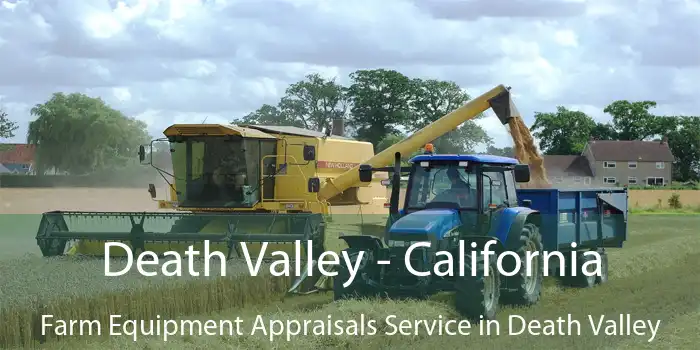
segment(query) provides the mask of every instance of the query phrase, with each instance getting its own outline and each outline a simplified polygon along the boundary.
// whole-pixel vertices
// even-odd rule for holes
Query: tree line
[[[28,124],[27,143],[35,146],[34,170],[38,174],[44,174],[48,172],[65,173],[72,175],[82,175],[112,171],[138,165],[137,153],[139,145],[150,142],[151,138],[147,131],[147,126],[144,122],[128,116],[106,104],[103,100],[78,93],[65,94],[60,92],[53,94],[49,100],[31,108],[30,113],[35,119]],[[2,112],[0,116],[0,138],[13,138],[18,127],[16,122],[10,121],[6,113]]]
[[[266,104],[232,123],[239,123],[295,126],[318,131],[330,130],[333,119],[342,118],[347,128],[346,133],[356,139],[371,142],[375,147],[376,152],[381,151],[465,104],[471,98],[456,82],[431,79],[411,78],[395,70],[381,69],[357,70],[349,75],[349,84],[345,85],[338,83],[336,78],[326,78],[318,74],[307,75],[303,80],[290,85],[276,105]],[[493,146],[493,139],[474,121],[484,116],[480,115],[464,123],[455,130],[433,141],[436,150],[445,153],[460,153],[473,152],[478,145]]]
[[[696,116],[667,116],[655,114],[650,110],[658,105],[653,101],[635,101],[619,100],[613,102],[604,108],[603,112],[611,116],[613,121],[605,123],[597,122],[591,117],[583,112],[571,110],[561,106],[556,107],[556,112],[535,112],[535,121],[530,129],[539,140],[539,147],[545,155],[573,155],[580,154],[589,140],[637,140],[646,141],[667,139],[668,145],[676,160],[673,165],[673,179],[677,181],[698,181],[700,177],[700,119]]]
[[[458,108],[472,98],[462,87],[451,81],[410,77],[394,70],[384,69],[356,70],[349,75],[348,85],[340,84],[337,79],[311,74],[290,85],[276,104],[265,104],[256,110],[230,122],[237,124],[289,125],[317,131],[330,130],[334,119],[341,118],[345,121],[347,136],[375,144],[375,152],[380,152],[434,121]],[[35,168],[39,174],[51,169],[76,175],[108,170],[126,166],[135,160],[138,146],[151,140],[145,123],[125,115],[100,99],[77,93],[54,93],[48,101],[34,106],[30,112],[36,119],[29,123],[27,142],[37,147]],[[700,118],[688,116],[658,116],[649,111],[657,104],[652,101],[633,102],[620,99],[605,107],[603,112],[612,116],[612,122],[600,123],[584,113],[559,106],[555,112],[536,112],[531,131],[540,141],[540,149],[547,155],[578,155],[591,138],[602,140],[645,140],[666,137],[677,160],[674,165],[674,179],[682,181],[698,180],[700,173]],[[480,115],[432,142],[439,153],[473,153],[478,146],[485,148],[487,154],[514,156],[512,147],[497,147],[491,137],[474,121],[484,117]],[[19,126],[0,110],[0,138],[12,137]],[[167,159],[167,147],[155,150]]]

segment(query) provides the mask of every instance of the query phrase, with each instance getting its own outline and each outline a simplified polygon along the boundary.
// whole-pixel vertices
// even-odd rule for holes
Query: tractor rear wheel
[[[487,320],[495,319],[499,309],[500,289],[501,280],[495,258],[487,267],[484,263],[484,255],[478,254],[476,261],[476,274],[473,274],[470,256],[465,257],[465,274],[457,278],[455,284],[455,304],[457,311],[465,317],[476,322],[483,318]],[[488,271],[488,276],[486,276],[486,271]]]
[[[371,292],[370,287],[365,284],[362,280],[358,280],[363,271],[367,268],[367,262],[368,258],[366,253],[360,258],[360,251],[354,250],[347,250],[350,262],[354,266],[357,260],[361,259],[357,273],[351,284],[346,287],[342,285],[350,279],[350,272],[345,264],[341,264],[337,265],[337,275],[333,277],[333,284],[334,300],[336,301],[345,299],[362,298],[371,296]]]
[[[505,284],[508,288],[503,291],[502,295],[504,303],[512,305],[534,305],[540,300],[542,287],[544,276],[544,265],[543,248],[540,231],[538,227],[531,223],[526,223],[522,230],[518,247],[515,251],[520,259],[520,268],[517,274],[510,276],[503,276]]]

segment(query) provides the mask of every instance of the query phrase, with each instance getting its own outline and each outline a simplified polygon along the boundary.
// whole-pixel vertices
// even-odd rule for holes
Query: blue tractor
[[[394,167],[376,168],[366,165],[359,166],[361,182],[372,181],[373,171],[393,172],[389,215],[384,239],[366,235],[341,236],[349,246],[346,251],[359,268],[354,278],[350,268],[339,265],[333,287],[335,299],[383,296],[393,298],[426,298],[437,292],[455,291],[455,306],[464,317],[475,320],[496,318],[500,304],[532,305],[539,302],[544,274],[543,248],[542,228],[544,224],[552,240],[552,250],[598,250],[603,257],[602,276],[570,275],[567,281],[583,286],[590,286],[607,280],[607,257],[601,247],[621,245],[625,237],[619,234],[621,228],[626,235],[626,214],[623,222],[614,222],[611,230],[592,231],[587,239],[579,228],[576,235],[566,236],[566,242],[557,241],[560,213],[558,208],[564,208],[556,189],[543,189],[548,196],[528,195],[536,200],[517,198],[521,190],[515,184],[530,181],[530,167],[511,158],[487,155],[445,155],[428,153],[410,159],[410,166],[401,167],[401,154],[396,153]],[[588,202],[585,191],[573,190],[571,195],[583,200],[576,201],[578,213],[590,208],[592,213],[611,209],[626,213],[626,191],[623,203],[618,196],[612,200],[597,196],[608,190],[589,191],[594,198]],[[398,206],[401,174],[409,173],[403,209]],[[600,215],[597,223],[584,228],[607,227]],[[570,261],[559,267],[554,259],[550,269],[564,268]],[[497,257],[505,251],[514,253],[504,255],[499,265]],[[571,248],[571,242],[580,242],[579,248]],[[528,252],[540,252],[526,259]],[[493,255],[484,255],[485,250],[493,251]],[[575,268],[588,259],[584,256]],[[548,214],[533,208],[539,206]],[[517,270],[518,259],[521,268]]]

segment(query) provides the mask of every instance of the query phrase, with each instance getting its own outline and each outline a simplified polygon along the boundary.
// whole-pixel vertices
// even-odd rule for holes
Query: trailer
[[[495,318],[500,304],[532,306],[540,301],[543,277],[555,276],[568,286],[590,287],[607,282],[608,261],[606,248],[621,248],[627,237],[627,188],[553,189],[519,189],[517,183],[530,182],[530,167],[511,158],[486,155],[443,155],[429,153],[412,158],[409,166],[401,167],[401,154],[396,153],[394,167],[375,168],[366,164],[359,167],[361,181],[369,182],[376,171],[393,173],[390,212],[383,238],[371,236],[342,236],[349,248],[345,250],[357,270],[353,272],[347,267],[339,266],[333,289],[336,300],[359,297],[424,298],[438,292],[450,291],[456,293],[455,306],[465,317],[474,320]],[[399,209],[399,192],[401,179],[406,173],[408,180],[403,206]]]
[[[567,251],[572,243],[576,243],[578,249],[585,248],[621,248],[627,237],[628,203],[628,191],[626,187],[620,188],[608,188],[560,189],[555,188],[535,189],[516,189],[519,204],[538,211],[542,217],[541,229],[544,249],[550,251],[558,250]]]
[[[622,248],[628,233],[628,191],[626,187],[615,188],[570,188],[516,189],[519,205],[533,209],[540,213],[540,231],[542,238],[543,250],[547,252],[561,252],[564,257],[571,258],[574,251],[579,265],[575,266],[576,276],[571,275],[572,260],[566,259],[566,266],[559,266],[556,259],[550,259],[548,275],[559,277],[561,282],[570,286],[590,287],[607,281],[608,265],[606,248]],[[601,276],[587,276],[581,273],[582,266],[588,259],[580,253],[593,250],[597,251],[602,259]],[[565,267],[565,272],[559,271]]]

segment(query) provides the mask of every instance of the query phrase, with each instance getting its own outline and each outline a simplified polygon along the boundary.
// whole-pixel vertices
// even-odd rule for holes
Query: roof
[[[413,157],[410,161],[414,163],[422,161],[467,161],[483,163],[512,164],[518,164],[517,160],[513,158],[490,155],[479,155],[445,154],[424,154]]]
[[[7,163],[24,164],[33,163],[34,157],[34,153],[35,149],[33,145],[21,144],[0,144],[0,163]]]
[[[306,129],[292,126],[278,126],[262,125],[242,124],[240,125],[246,127],[256,129],[270,133],[279,133],[283,134],[303,136],[312,137],[323,137],[327,136],[324,133],[313,130]],[[345,139],[349,139],[351,138],[335,135],[329,135],[328,138]]]
[[[3,165],[5,169],[6,169],[11,173],[15,172],[25,174],[23,173],[28,173],[30,169],[28,165],[28,164],[7,163],[5,163],[1,165]]]
[[[4,164],[0,164],[0,174],[6,173],[10,173],[11,171],[4,166],[2,165]]]
[[[274,139],[275,137],[262,131],[250,128],[233,125],[211,124],[173,124],[164,130],[163,134],[168,137],[173,136],[198,136],[205,135],[218,136],[239,135],[248,138],[261,138]]]
[[[585,156],[575,155],[544,155],[544,166],[549,176],[593,176],[592,171],[590,168],[588,161]]]
[[[675,159],[667,143],[663,143],[658,141],[640,141],[636,140],[630,141],[619,141],[598,140],[594,141],[589,141],[588,145],[596,161],[649,161],[653,162],[658,161],[673,162]]]

